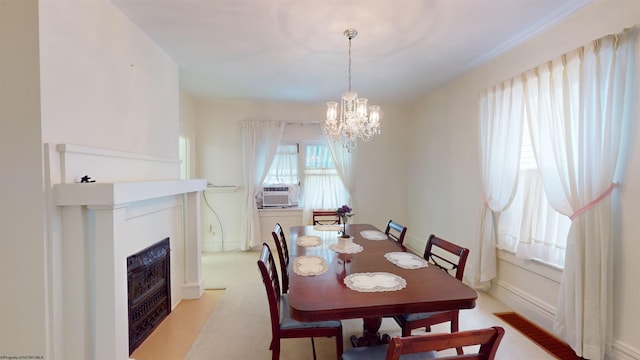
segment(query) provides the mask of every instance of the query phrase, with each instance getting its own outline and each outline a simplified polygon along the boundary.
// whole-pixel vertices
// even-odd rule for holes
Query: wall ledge
[[[54,201],[57,206],[77,206],[116,205],[168,196],[194,192],[205,190],[207,187],[206,179],[193,179],[191,180],[154,181],[116,182],[118,183],[89,183],[55,184],[53,187],[54,197]]]

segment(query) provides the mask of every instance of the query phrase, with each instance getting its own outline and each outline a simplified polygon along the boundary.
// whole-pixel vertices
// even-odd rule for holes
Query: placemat
[[[361,245],[353,243],[353,245],[347,248],[343,248],[339,246],[337,245],[339,244],[333,244],[329,245],[329,249],[330,249],[338,253],[351,254],[358,253],[362,251],[363,251],[363,247]]]
[[[340,231],[344,228],[342,226],[338,225],[315,225],[313,229],[317,231]]]
[[[364,230],[360,232],[360,233],[362,237],[368,240],[386,240],[388,239],[387,235],[379,231],[375,230]]]
[[[428,262],[424,259],[414,254],[407,252],[392,252],[384,254],[385,258],[395,265],[401,268],[406,269],[412,269],[423,268],[428,266]]]
[[[343,280],[346,286],[354,291],[363,292],[376,292],[395,291],[400,290],[406,287],[406,280],[395,274],[384,272],[371,272],[367,273],[358,273],[347,275]]]
[[[312,235],[303,235],[298,237],[297,241],[297,245],[305,247],[312,247],[320,245],[322,242],[320,237]]]
[[[294,259],[293,266],[293,270],[297,275],[307,276],[320,275],[324,273],[328,270],[328,266],[326,261],[323,257],[317,256],[299,256]]]

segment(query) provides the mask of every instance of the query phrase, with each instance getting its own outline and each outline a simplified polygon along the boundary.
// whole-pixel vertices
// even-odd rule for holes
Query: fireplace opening
[[[127,262],[128,304],[129,330],[129,355],[133,352],[152,332],[171,311],[170,280],[170,243],[168,237],[128,257]]]

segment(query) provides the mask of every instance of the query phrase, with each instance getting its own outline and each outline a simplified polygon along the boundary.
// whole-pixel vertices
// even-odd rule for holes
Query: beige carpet
[[[271,340],[271,331],[265,290],[261,280],[257,266],[259,252],[210,253],[203,255],[203,277],[205,281],[205,288],[226,288],[225,293],[192,346],[186,358],[193,360],[216,359],[271,359],[269,344]],[[301,360],[313,358],[310,339],[283,339],[281,343],[281,359]],[[315,338],[317,359],[336,359],[334,338]],[[345,349],[350,347],[348,340],[351,334],[362,334],[362,320],[343,320],[344,343]],[[400,335],[399,329],[392,319],[384,319],[383,329],[386,333]]]
[[[203,256],[203,276],[206,288],[226,288],[224,294],[191,347],[185,358],[189,360],[221,359],[226,360],[244,359],[259,360],[271,359],[271,352],[269,348],[271,337],[270,323],[264,286],[261,281],[257,266],[258,252],[246,252],[208,253]],[[512,310],[486,294],[480,294],[476,309],[461,311],[460,328],[462,330],[499,325],[505,327],[506,333],[496,357],[497,360],[516,359],[549,360],[554,358],[513,329],[508,324],[493,316],[493,312],[508,311]],[[311,343],[309,339],[283,339],[281,345],[281,360],[297,360],[312,359]],[[334,338],[321,338],[316,340],[316,349],[319,360],[336,359]],[[343,330],[345,350],[351,347],[349,340],[350,335],[362,335],[362,319],[343,320]],[[400,336],[400,329],[392,319],[384,319],[380,332],[395,336]],[[432,332],[448,332],[450,324],[441,324],[432,328]],[[424,334],[424,331],[414,331],[413,335]]]

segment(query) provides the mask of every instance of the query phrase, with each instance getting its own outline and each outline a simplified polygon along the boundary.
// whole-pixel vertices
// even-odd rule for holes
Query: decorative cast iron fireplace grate
[[[170,280],[170,251],[169,238],[166,238],[127,258],[128,305],[129,321],[129,355],[135,350],[171,311]]]

